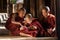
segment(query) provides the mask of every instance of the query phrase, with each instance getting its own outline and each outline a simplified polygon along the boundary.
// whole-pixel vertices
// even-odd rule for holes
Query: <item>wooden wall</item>
[[[25,0],[25,4],[24,2],[25,8],[26,8],[31,12],[34,17],[39,17],[41,14],[40,10],[41,12],[41,7],[45,6],[43,5],[48,6],[49,6],[51,10],[51,13],[55,15],[56,13],[56,0],[51,1],[53,0],[48,0],[48,2],[45,0],[28,0],[30,1],[26,0]],[[46,4],[47,4],[48,5],[46,5]],[[29,8],[29,6],[30,6],[30,7]]]

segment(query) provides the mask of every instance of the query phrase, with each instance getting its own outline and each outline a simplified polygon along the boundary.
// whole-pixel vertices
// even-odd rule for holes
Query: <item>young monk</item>
[[[49,14],[48,9],[45,7],[43,7],[41,11],[43,16],[43,21],[42,19],[41,23],[44,29],[48,32],[50,36],[57,36],[55,35],[56,27],[56,22],[55,24],[56,21],[55,16],[51,14]]]
[[[25,13],[26,15],[26,10],[24,8],[20,8],[22,9],[19,9],[17,13],[12,15],[11,14],[11,18],[10,16],[7,21],[5,26],[7,30],[8,29],[9,30],[11,35],[16,36],[20,35],[20,29],[21,25],[19,24],[23,24]]]
[[[45,32],[40,23],[34,18],[33,18],[31,14],[27,14],[25,17],[25,24],[26,26],[21,27],[20,30],[20,35],[22,36],[26,36],[35,37],[39,37],[45,35]]]

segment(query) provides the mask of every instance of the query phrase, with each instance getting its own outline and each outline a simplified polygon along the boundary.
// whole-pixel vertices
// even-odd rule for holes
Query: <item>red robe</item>
[[[41,22],[42,25],[45,30],[48,31],[46,30],[51,28],[53,29],[55,26],[56,28],[56,22],[55,24],[56,21],[55,16],[51,14],[49,14],[47,18],[44,20],[44,18]],[[55,31],[52,35],[51,33],[50,36],[56,36]]]
[[[15,36],[19,35],[20,31],[20,25],[18,25],[11,23],[11,21],[12,17],[8,18],[8,19],[5,25],[6,29],[8,29],[11,33],[11,35]],[[24,19],[17,16],[16,18],[15,16],[15,21],[22,23],[22,22]]]
[[[23,31],[22,29],[21,32],[28,34],[34,37],[36,37],[45,36],[46,34],[46,33],[39,22],[38,21],[34,19],[31,23],[26,25],[27,29],[26,27]]]

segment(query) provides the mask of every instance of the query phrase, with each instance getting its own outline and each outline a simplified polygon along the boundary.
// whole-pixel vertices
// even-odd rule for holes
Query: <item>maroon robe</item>
[[[41,25],[38,21],[34,19],[31,23],[26,25],[28,27],[23,30],[21,30],[19,31],[30,35],[34,37],[36,37],[45,36],[46,34],[46,33]]]
[[[20,25],[15,24],[11,23],[11,21],[12,17],[8,18],[8,19],[5,26],[7,30],[8,29],[11,33],[11,35],[15,36],[19,35],[20,31]],[[19,17],[18,15],[16,18],[15,16],[15,21],[22,23],[22,22],[24,19]]]
[[[46,30],[51,28],[53,29],[55,26],[56,28],[56,22],[55,24],[56,21],[55,16],[51,14],[49,14],[47,18],[44,20],[44,18],[41,22],[42,25],[45,30],[48,31]],[[48,34],[51,36],[56,36],[56,33],[54,31],[52,34]]]

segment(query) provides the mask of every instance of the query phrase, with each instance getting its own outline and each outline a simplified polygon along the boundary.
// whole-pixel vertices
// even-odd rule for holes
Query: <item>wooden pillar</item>
[[[28,14],[30,11],[30,0],[24,0],[24,7],[26,10]]]
[[[35,16],[35,0],[30,0],[30,11],[33,16],[34,18]]]
[[[43,0],[37,0],[37,17],[40,18],[41,14],[41,9],[44,5],[44,4]]]
[[[51,13],[55,15],[56,13],[56,0],[52,0],[54,1],[51,0],[51,6],[50,5],[51,9]]]
[[[8,5],[9,3],[9,8],[8,6],[9,10],[8,9],[9,12],[9,17],[12,13],[12,5],[10,0],[9,0]]]
[[[56,19],[57,30],[57,34],[58,40],[60,40],[60,0],[56,0],[57,2],[57,8]]]
[[[30,5],[30,11],[32,13],[33,17],[40,17],[41,13],[41,9],[44,4],[42,3],[44,3],[43,0],[30,0],[30,4],[29,3],[29,1],[27,0],[24,1],[24,6],[27,10],[29,6]]]
[[[41,8],[43,5],[43,0],[30,0],[30,11],[34,17],[38,17],[36,18],[40,17],[40,12],[41,14],[40,10],[41,12]]]

